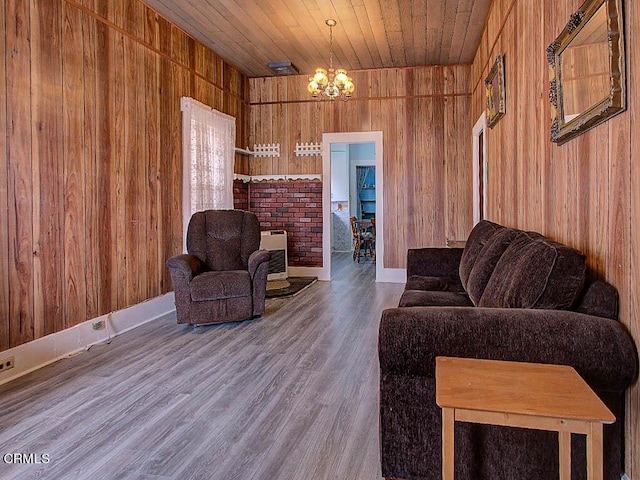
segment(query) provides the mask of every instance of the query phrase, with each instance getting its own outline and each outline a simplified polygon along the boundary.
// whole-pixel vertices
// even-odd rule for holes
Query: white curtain
[[[215,110],[189,97],[182,97],[181,106],[183,118],[183,213],[184,233],[192,213],[208,209],[233,209],[233,171],[235,155],[235,118]]]

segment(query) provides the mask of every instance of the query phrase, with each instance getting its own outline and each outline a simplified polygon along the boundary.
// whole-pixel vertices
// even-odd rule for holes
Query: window
[[[183,224],[185,234],[189,220],[194,212],[210,209],[233,209],[233,170],[235,155],[235,118],[215,110],[191,98],[184,97],[180,100],[183,119]]]

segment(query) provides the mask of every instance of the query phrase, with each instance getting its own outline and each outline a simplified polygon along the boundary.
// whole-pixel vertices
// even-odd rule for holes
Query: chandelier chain
[[[330,29],[330,57],[329,68],[332,69],[333,69],[333,30],[332,32],[333,26],[331,25],[329,25]]]

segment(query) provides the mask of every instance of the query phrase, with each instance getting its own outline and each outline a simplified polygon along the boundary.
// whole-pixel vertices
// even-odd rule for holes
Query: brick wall
[[[242,210],[249,210],[249,183],[238,180],[234,180],[233,188],[234,208]]]
[[[291,182],[258,182],[249,184],[249,210],[256,214],[260,222],[262,230],[286,230],[288,235],[288,262],[290,266],[322,267],[322,181],[296,182]]]

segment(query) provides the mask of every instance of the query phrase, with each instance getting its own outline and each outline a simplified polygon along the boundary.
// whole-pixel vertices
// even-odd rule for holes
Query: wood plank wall
[[[323,173],[321,156],[294,156],[295,142],[322,142],[322,133],[376,131],[383,131],[384,161],[385,268],[405,268],[407,248],[423,246],[444,246],[447,240],[465,239],[472,227],[471,152],[471,124],[470,65],[351,71],[356,87],[354,97],[347,101],[314,101],[307,92],[308,75],[250,79],[250,143],[280,143],[280,157],[253,158],[250,163],[251,175],[310,173]]]
[[[166,258],[182,250],[181,193],[182,180],[180,96],[189,96],[237,118],[237,145],[248,143],[248,82],[244,75],[137,0],[100,1],[96,0],[0,0],[0,64],[6,65],[6,74],[0,76],[0,342],[1,351],[172,290],[165,264]],[[236,172],[248,173],[248,159],[236,157]]]
[[[477,119],[483,110],[485,94],[483,82],[497,54],[505,53],[507,104],[506,116],[486,135],[489,162],[488,209],[490,219],[515,227],[538,231],[586,252],[592,269],[618,288],[620,296],[620,318],[640,345],[640,198],[640,141],[636,134],[640,111],[640,102],[636,95],[640,72],[640,5],[632,1],[625,1],[625,29],[627,50],[628,110],[602,125],[559,147],[549,141],[550,113],[548,94],[549,71],[544,50],[563,29],[572,13],[582,4],[584,0],[560,0],[556,2],[533,2],[525,0],[494,0],[472,71],[472,120]],[[636,383],[628,396],[626,426],[626,472],[632,479],[640,476],[640,388]]]

